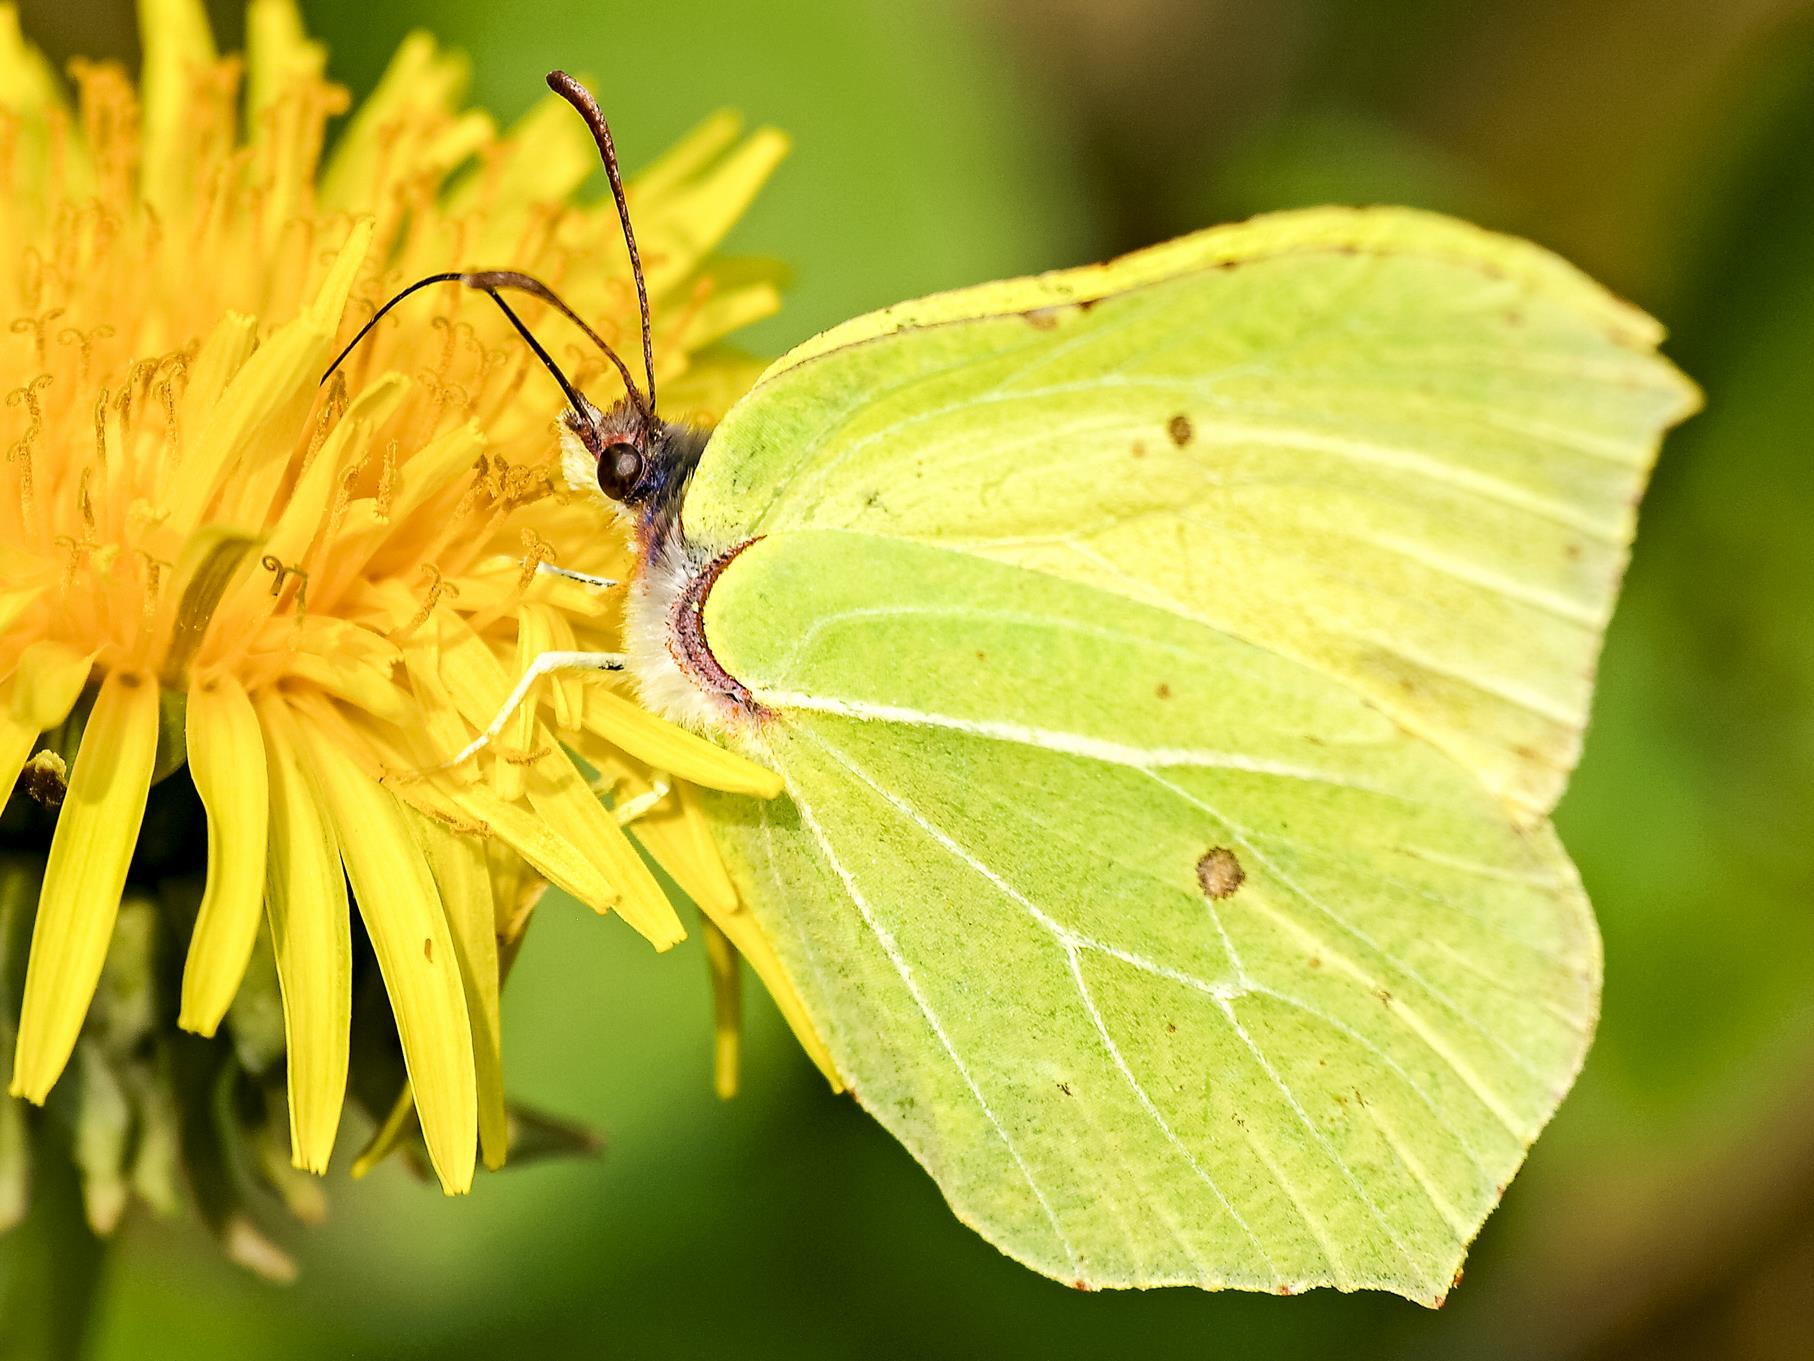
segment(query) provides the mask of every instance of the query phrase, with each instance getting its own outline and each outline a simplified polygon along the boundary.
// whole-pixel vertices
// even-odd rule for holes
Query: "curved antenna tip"
[[[630,218],[625,191],[609,126],[596,100],[583,84],[564,71],[556,68],[544,77],[550,89],[562,97],[579,113],[591,132],[605,168],[620,219],[639,304],[648,409],[653,411],[656,406],[651,317],[645,278]]]

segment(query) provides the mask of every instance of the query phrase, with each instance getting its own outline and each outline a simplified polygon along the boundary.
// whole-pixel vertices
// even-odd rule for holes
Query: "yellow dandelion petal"
[[[294,722],[284,700],[273,695],[254,700],[265,744],[270,809],[265,900],[283,1003],[293,1163],[306,1171],[325,1173],[334,1144],[348,1076],[351,993],[351,945],[346,882],[334,832],[325,815],[323,797],[299,760]]]
[[[686,935],[667,898],[612,816],[602,808],[592,791],[543,725],[537,723],[528,751],[546,753],[522,766],[522,780],[531,808],[551,833],[583,853],[606,882],[616,887],[615,910],[659,949],[667,949]],[[483,727],[495,715],[511,687],[510,677],[486,645],[458,619],[443,619],[441,677],[466,718],[476,728]],[[671,732],[680,732],[648,715],[648,722]],[[690,739],[722,756],[728,755],[696,738]],[[498,802],[513,801],[499,788]]]
[[[341,856],[397,1020],[400,1041],[430,1157],[445,1190],[456,1194],[470,1189],[476,1156],[477,1102],[472,1039],[459,958],[454,949],[435,879],[411,833],[410,820],[395,798],[366,775],[332,736],[321,733],[306,718],[297,725],[305,757],[331,812]]]
[[[597,170],[597,154],[589,133],[563,100],[546,93],[503,135],[489,167],[482,167],[449,195],[447,206],[455,214],[474,211],[482,198],[508,202],[560,201],[570,195]],[[508,245],[501,228],[494,227],[475,242],[478,250]]]
[[[667,798],[631,824],[634,833],[751,966],[770,993],[795,1036],[835,1091],[843,1087],[824,1040],[819,1036],[784,966],[753,918],[743,909],[714,843],[695,790],[680,782]]]
[[[158,691],[151,676],[121,671],[105,679],[91,712],[52,839],[32,939],[10,1092],[41,1104],[66,1065],[98,982],[146,803],[157,745]]]
[[[517,664],[519,671],[526,669],[543,652],[577,650],[577,639],[571,622],[565,613],[549,605],[531,601],[517,610]],[[550,678],[549,692],[553,707],[556,727],[565,732],[582,726],[588,693],[601,693],[576,676],[556,674]]]
[[[209,527],[189,539],[177,568],[173,588],[166,593],[157,618],[157,635],[167,639],[159,669],[162,683],[179,688],[196,655],[204,643],[222,598],[258,544],[257,536],[220,527]]]
[[[331,356],[330,347],[357,270],[369,249],[373,226],[368,218],[353,226],[314,302],[302,314],[283,325],[251,355],[231,378],[191,451],[186,449],[164,496],[170,509],[166,528],[181,533],[195,528],[212,504],[222,478],[236,467],[286,458],[307,413],[316,400],[320,373]],[[259,457],[267,447],[278,457]]]
[[[44,588],[35,586],[16,587],[10,586],[0,587],[0,637],[4,636],[7,628],[38,600]],[[0,557],[0,572],[9,578],[24,571],[22,563],[16,566],[9,558],[15,556]]]
[[[791,143],[785,134],[767,127],[757,131],[684,180],[672,185],[656,202],[644,203],[632,200],[638,215],[638,235],[680,233],[692,252],[651,261],[648,279],[651,290],[667,291],[689,274],[699,258],[716,247],[748,208],[758,192],[787,154]],[[639,181],[632,180],[632,188],[641,189]]]
[[[440,51],[431,36],[417,31],[405,38],[370,95],[354,113],[322,177],[321,200],[332,211],[380,201],[397,180],[413,174],[441,174],[459,161],[457,142],[445,149],[454,159],[430,161],[423,155],[425,136],[446,132],[445,114],[466,84],[468,62],[461,56]],[[490,119],[473,111],[460,116],[454,125],[467,129],[460,140],[471,140],[470,151],[483,143],[490,131]]]
[[[92,670],[94,656],[54,639],[42,639],[28,645],[22,650],[16,670],[9,706],[11,718],[36,732],[56,726],[69,714]]]
[[[659,198],[691,179],[730,150],[741,136],[744,120],[734,109],[720,109],[707,116],[635,176],[635,182],[643,194]]]
[[[777,773],[659,718],[626,697],[602,689],[589,696],[585,730],[655,768],[711,788],[763,798],[776,797],[783,785]]]
[[[265,877],[269,808],[264,740],[250,698],[234,676],[193,683],[187,696],[186,723],[188,763],[208,821],[208,864],[205,888],[184,969],[178,1025],[203,1036],[213,1035],[238,989],[252,951],[259,924]]]
[[[400,650],[389,640],[349,621],[312,616],[289,627],[291,643],[295,650],[287,663],[290,676],[311,682],[324,691],[376,717],[394,721],[406,720],[416,707],[411,695],[393,682],[393,670],[401,659]]]
[[[325,65],[325,47],[308,39],[293,0],[251,0],[246,13],[246,115],[248,136],[255,142],[268,135],[266,128],[267,115],[278,105],[281,96],[294,80],[318,75]]]
[[[502,1167],[507,1153],[508,1133],[502,1070],[502,1032],[500,1002],[500,968],[493,887],[483,845],[476,838],[460,835],[428,817],[412,813],[409,826],[437,884],[457,957],[470,1021],[478,1100],[479,1149],[487,1168]]]
[[[696,798],[692,790],[682,781],[629,824],[634,836],[659,861],[691,899],[712,919],[724,918],[741,910],[741,903],[702,817],[692,815]],[[641,780],[625,781],[625,788],[619,791],[619,802],[642,793]]]
[[[53,67],[38,50],[26,41],[21,29],[16,4],[0,5],[0,106],[16,114],[63,106],[64,100]]]
[[[534,606],[526,606],[517,612],[516,670],[520,673],[528,670],[538,656],[556,646],[548,611],[538,611]],[[538,705],[532,702],[520,705],[500,736],[507,750],[527,751],[533,748],[536,733]],[[509,761],[497,762],[497,775],[514,777],[510,783],[499,778],[497,786],[501,796],[518,797],[521,789],[521,768]],[[555,697],[558,682],[548,682],[551,698]],[[562,695],[556,705],[570,704],[570,698]]]
[[[574,844],[527,807],[501,799],[485,784],[467,784],[443,776],[398,787],[399,795],[455,829],[503,840],[544,878],[602,915],[620,904],[623,894],[593,853]]]
[[[356,1180],[366,1176],[402,1145],[409,1136],[420,1129],[413,1092],[406,1081],[383,1120],[379,1122],[371,1137],[349,1165],[349,1175]]]
[[[183,392],[179,412],[179,427],[188,430],[198,429],[201,422],[213,415],[229,383],[235,378],[258,345],[258,318],[241,312],[230,311],[211,326],[188,370],[188,382]]]
[[[11,697],[17,686],[17,677],[10,677],[0,683],[0,789],[11,790],[32,753],[40,728],[39,724],[15,718],[12,713]]]
[[[68,104],[52,64],[23,36],[16,4],[0,4],[0,108],[21,118],[14,132],[12,175],[26,188],[36,188],[62,174],[64,182],[58,187],[75,195],[92,191],[90,167],[83,146],[58,133],[58,123],[67,126]]]
[[[602,807],[592,789],[564,754],[554,753],[533,764],[527,771],[527,795],[534,812],[551,830],[571,843],[588,848],[604,866],[606,876],[622,894],[615,911],[659,950],[666,950],[686,937],[684,928],[658,883],[609,811]]]
[[[192,187],[195,162],[189,114],[195,72],[213,65],[216,53],[202,0],[139,0],[140,31],[144,36],[142,83],[143,164],[142,180],[145,199],[156,207],[166,207]]]
[[[265,550],[282,562],[299,562],[321,532],[349,472],[371,456],[373,437],[409,395],[410,385],[404,375],[394,373],[382,375],[357,393],[313,460],[305,468],[271,528]],[[255,583],[247,583],[248,590],[255,589]]]
[[[741,962],[735,947],[726,935],[708,918],[704,926],[703,935],[712,982],[714,1039],[713,1058],[714,1091],[719,1098],[729,1100],[738,1092],[741,1046]]]

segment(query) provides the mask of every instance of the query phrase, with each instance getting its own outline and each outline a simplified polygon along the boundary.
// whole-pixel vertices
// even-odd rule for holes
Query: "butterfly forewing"
[[[926,541],[1076,579],[1191,617],[1326,671],[1465,764],[1489,787],[1531,813],[1550,809],[1577,757],[1598,649],[1633,529],[1635,507],[1663,429],[1692,407],[1694,390],[1653,352],[1655,327],[1537,249],[1418,213],[1320,211],[1205,233],[1123,262],[1131,288],[1103,294],[1117,266],[1000,285],[918,305],[931,317],[976,315],[870,334],[801,362],[785,360],[728,419],[694,486],[686,517],[696,533],[733,539],[789,527],[843,528]],[[1148,255],[1175,271],[1154,278]]]

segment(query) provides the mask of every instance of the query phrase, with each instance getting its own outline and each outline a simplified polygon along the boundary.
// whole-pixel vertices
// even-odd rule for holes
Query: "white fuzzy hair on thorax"
[[[714,555],[689,543],[680,524],[655,537],[640,516],[604,494],[596,480],[597,460],[565,420],[559,427],[562,474],[570,488],[608,510],[617,522],[626,526],[634,539],[637,568],[626,589],[623,640],[626,669],[643,705],[659,716],[698,732],[723,731],[725,697],[707,691],[684,670],[673,649],[676,611],[690,583],[710,565]]]
[[[693,548],[680,533],[671,533],[650,552],[638,544],[643,569],[630,584],[625,613],[624,646],[627,667],[643,705],[662,717],[699,732],[723,728],[723,697],[706,692],[682,667],[673,650],[676,611],[691,581],[709,565],[710,556]]]

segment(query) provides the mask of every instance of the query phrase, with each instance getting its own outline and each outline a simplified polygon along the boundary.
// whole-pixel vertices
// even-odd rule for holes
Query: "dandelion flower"
[[[70,92],[0,7],[0,227],[6,392],[0,427],[0,788],[52,830],[42,863],[0,885],[32,923],[8,1091],[42,1104],[94,1032],[126,945],[165,909],[131,886],[151,847],[159,789],[191,784],[205,814],[205,874],[181,966],[180,1027],[206,1037],[225,1025],[242,1054],[276,1023],[240,995],[268,949],[278,986],[290,1156],[298,1169],[326,1169],[348,1087],[356,909],[382,977],[429,1162],[449,1193],[469,1188],[477,1153],[495,1167],[509,1138],[500,1074],[498,982],[542,878],[667,948],[685,932],[621,823],[636,811],[643,840],[749,954],[812,1041],[762,941],[742,922],[684,781],[749,792],[772,789],[768,773],[654,718],[611,689],[563,681],[513,718],[502,742],[456,769],[420,777],[487,724],[529,658],[546,649],[614,646],[616,595],[539,566],[610,578],[628,569],[618,536],[559,490],[552,425],[558,394],[503,321],[460,290],[385,319],[324,387],[319,377],[341,344],[404,282],[450,268],[508,267],[541,275],[613,342],[635,336],[635,298],[612,204],[574,198],[595,166],[589,135],[552,96],[506,133],[458,103],[463,64],[415,35],[322,155],[346,102],[288,0],[252,0],[245,57],[217,55],[199,0],[141,0],[144,64],[137,86],[114,64],[73,62]],[[711,254],[785,149],[781,138],[716,117],[631,182],[669,403],[711,419],[755,373],[722,339],[777,306],[776,270]],[[551,311],[523,310],[575,379],[611,399],[611,375]],[[720,1085],[729,1085],[735,1029],[721,1007]],[[615,811],[601,802],[570,748],[616,788]],[[725,937],[711,935],[723,995],[736,977]]]

